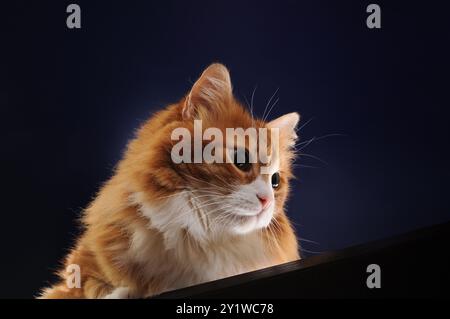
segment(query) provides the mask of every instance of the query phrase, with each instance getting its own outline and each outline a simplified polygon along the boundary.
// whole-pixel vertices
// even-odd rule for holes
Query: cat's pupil
[[[251,168],[251,162],[250,164],[249,154],[247,150],[235,150],[234,153],[234,165],[243,171],[249,171]],[[243,151],[244,156],[244,160],[243,162],[241,156],[243,155],[238,156],[239,153],[240,155]]]
[[[280,180],[280,176],[278,172],[277,172],[273,174],[271,179],[272,187],[274,188],[278,188],[279,186]]]

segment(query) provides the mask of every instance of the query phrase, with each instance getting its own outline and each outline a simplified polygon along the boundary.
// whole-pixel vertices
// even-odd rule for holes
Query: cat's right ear
[[[300,119],[300,115],[296,112],[292,112],[284,115],[278,118],[273,120],[266,125],[270,128],[279,128],[281,135],[285,137],[288,142],[287,145],[294,146],[297,138],[296,129],[298,123]]]
[[[232,99],[232,86],[228,69],[223,65],[218,63],[214,63],[204,70],[202,74],[193,86],[185,101],[182,112],[183,119],[201,118],[202,113],[214,111],[215,108],[225,105]]]

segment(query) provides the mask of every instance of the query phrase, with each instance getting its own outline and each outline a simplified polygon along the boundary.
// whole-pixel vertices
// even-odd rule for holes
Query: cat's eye
[[[279,187],[280,181],[280,174],[277,172],[273,174],[271,180],[272,187],[276,189],[277,188]]]
[[[233,162],[236,167],[243,171],[247,172],[251,169],[252,165],[251,165],[248,151],[243,149],[237,150],[238,149],[234,150],[233,158]],[[242,159],[242,155],[244,155],[243,157]]]

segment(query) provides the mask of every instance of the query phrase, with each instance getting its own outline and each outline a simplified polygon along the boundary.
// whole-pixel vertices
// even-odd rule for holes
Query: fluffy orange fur
[[[187,95],[177,103],[167,107],[150,118],[139,130],[135,138],[129,143],[123,159],[119,163],[112,178],[105,183],[94,200],[84,212],[82,221],[84,229],[82,234],[65,260],[65,265],[78,264],[81,270],[81,288],[67,288],[66,283],[67,274],[64,267],[59,273],[61,281],[55,285],[42,291],[41,298],[120,298],[153,296],[169,290],[196,284],[299,259],[297,240],[292,227],[284,211],[284,206],[289,190],[289,181],[292,176],[291,165],[294,155],[291,147],[295,138],[295,126],[298,120],[298,114],[290,114],[270,122],[255,119],[232,95],[228,70],[223,65],[213,64],[206,69]],[[270,184],[270,176],[261,175],[259,169],[262,163],[256,163],[249,172],[242,172],[231,163],[174,164],[169,155],[172,147],[171,132],[178,127],[184,127],[193,132],[193,119],[202,119],[204,128],[217,126],[225,133],[225,128],[280,127],[280,150],[278,168],[280,175],[280,186],[274,190],[274,213],[268,226],[241,234],[216,231],[222,224],[209,219],[209,215],[187,202],[184,212],[174,216],[171,206],[179,210],[180,197],[188,190],[203,189],[205,198],[209,195],[226,196],[230,191],[230,185],[246,185],[259,177]],[[184,220],[182,214],[189,214],[187,223],[198,220],[203,238],[192,231],[189,226],[178,222],[178,216]],[[213,237],[212,228],[217,232]]]

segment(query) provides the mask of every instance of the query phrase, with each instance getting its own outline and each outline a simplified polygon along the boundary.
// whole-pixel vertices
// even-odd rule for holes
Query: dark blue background
[[[443,2],[375,1],[382,7],[382,30],[369,30],[365,25],[367,1],[312,1],[116,1],[76,1],[82,8],[82,30],[69,30],[65,26],[67,1],[15,2],[1,7],[2,35],[1,39],[0,84],[2,166],[1,297],[30,297],[44,285],[78,233],[76,219],[112,171],[133,131],[154,111],[182,97],[205,66],[216,61],[226,64],[231,72],[236,94],[241,100],[249,99],[256,85],[255,110],[261,116],[269,97],[278,89],[278,103],[271,112],[272,118],[294,110],[302,114],[302,124],[312,120],[300,132],[301,140],[339,133],[313,142],[301,151],[319,158],[327,164],[307,156],[299,158],[288,213],[294,221],[306,255],[336,249],[385,237],[428,225],[450,220],[448,148],[449,36],[448,10]],[[419,259],[427,252],[416,252]]]

